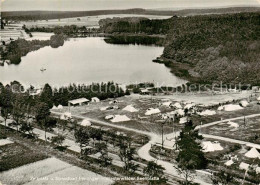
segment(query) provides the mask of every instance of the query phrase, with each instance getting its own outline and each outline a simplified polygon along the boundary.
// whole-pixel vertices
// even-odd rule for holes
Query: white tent
[[[176,109],[176,114],[179,116],[184,116],[185,114],[184,110],[182,109],[178,109],[177,111]]]
[[[137,108],[136,110],[132,105],[128,105],[123,109],[122,110],[130,112],[138,112]]]
[[[60,119],[65,120],[71,119],[72,117],[72,116],[70,112],[67,112],[63,113],[60,117]]]
[[[190,109],[196,105],[193,103],[185,105],[184,109]]]
[[[249,164],[242,162],[241,162],[239,166],[239,169],[244,170],[246,170],[246,172],[249,168]]]
[[[100,110],[103,111],[107,110],[109,107],[107,106],[105,107],[101,107]]]
[[[96,97],[92,97],[94,98],[91,98],[91,102],[100,102],[100,99]]]
[[[232,159],[228,161],[224,164],[227,166],[230,166],[234,163]]]
[[[202,144],[203,151],[206,152],[220,151],[224,149],[223,148],[220,144],[221,143],[215,142],[212,143],[211,141],[204,141]]]
[[[58,108],[59,109],[63,109],[63,106],[62,105],[58,105],[57,109]]]
[[[169,101],[168,102],[164,102],[161,104],[168,107],[173,103]]]
[[[215,115],[216,113],[216,111],[212,110],[208,110],[208,109],[204,111],[203,111],[200,113],[198,114],[202,116]]]
[[[256,99],[259,101],[260,101],[260,96]]]
[[[59,108],[57,107],[54,105],[53,104],[52,110],[57,110]]]
[[[260,153],[255,149],[257,148],[251,148],[250,151],[248,151],[245,155],[246,157],[251,158],[259,158],[260,160]]]
[[[259,174],[260,172],[260,167],[256,167],[256,174]]]
[[[87,119],[84,119],[81,123],[80,125],[83,126],[91,126],[91,122]]]
[[[228,104],[229,105],[224,105],[224,110],[227,111],[234,111],[243,109],[240,105]]]
[[[184,117],[180,118],[180,119],[179,123],[182,124],[187,122],[187,117]]]
[[[182,107],[180,103],[178,102],[175,103],[171,106],[178,109],[182,109]]]
[[[112,118],[111,122],[121,122],[130,121],[130,119],[125,115],[115,115],[113,119]]]
[[[217,110],[220,111],[222,111],[224,108],[224,106],[219,106]]]
[[[158,108],[153,109],[155,108],[149,108],[149,110],[148,108],[145,114],[146,115],[148,115],[157,114],[161,112]]]
[[[245,100],[241,100],[243,101],[240,101],[240,105],[243,107],[247,107],[249,103]]]
[[[239,126],[240,125],[234,122],[229,121],[229,122],[226,123],[230,125],[228,126],[231,127],[238,128]]]

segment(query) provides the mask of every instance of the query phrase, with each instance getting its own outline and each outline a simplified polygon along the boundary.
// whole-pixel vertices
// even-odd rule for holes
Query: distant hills
[[[158,10],[138,9],[112,10],[104,10],[82,11],[14,11],[0,12],[3,14],[1,15],[3,19],[22,20],[42,20],[57,19],[68,18],[88,16],[108,15],[111,14],[130,14],[149,15],[175,16],[173,15],[181,16],[200,15],[209,14],[222,14],[229,13],[252,12],[256,12],[260,11],[260,7],[236,7],[232,8],[227,8],[205,9],[195,9],[175,10],[177,11],[171,10]]]

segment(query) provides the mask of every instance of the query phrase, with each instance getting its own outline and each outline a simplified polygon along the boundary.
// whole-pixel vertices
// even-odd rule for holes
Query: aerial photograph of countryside
[[[0,185],[260,185],[260,0],[0,0],[0,7]]]

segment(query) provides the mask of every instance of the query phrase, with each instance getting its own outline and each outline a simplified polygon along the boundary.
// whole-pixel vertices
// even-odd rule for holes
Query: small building
[[[88,104],[89,101],[91,101],[85,98],[78,98],[80,99],[76,99],[68,101],[69,108],[71,106],[81,106],[85,104]]]

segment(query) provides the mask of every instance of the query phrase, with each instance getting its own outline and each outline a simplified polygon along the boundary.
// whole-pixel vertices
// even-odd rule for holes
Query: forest
[[[206,15],[183,17],[179,17],[175,16],[166,20],[155,20],[141,19],[133,21],[124,18],[120,20],[103,20],[101,29],[105,32],[117,34],[128,34],[130,33],[138,35],[142,34],[153,35],[167,35],[164,44],[165,48],[162,56],[156,60],[171,68],[173,73],[183,73],[178,75],[186,78],[192,82],[209,83],[222,81],[224,83],[238,83],[256,85],[260,85],[260,44],[259,39],[260,31],[260,12],[254,13],[244,13],[216,15]]]

